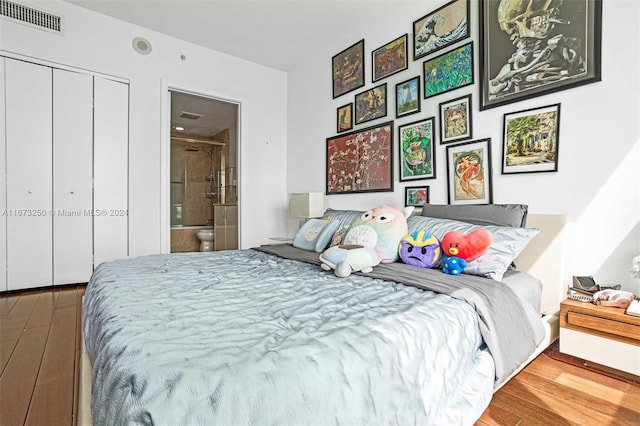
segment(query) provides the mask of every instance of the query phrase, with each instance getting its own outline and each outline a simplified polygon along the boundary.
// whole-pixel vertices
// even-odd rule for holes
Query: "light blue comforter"
[[[354,275],[341,279],[315,265],[285,259],[253,250],[161,255],[120,260],[99,265],[85,293],[83,328],[86,344],[93,368],[92,416],[96,425],[234,425],[257,424],[290,425],[364,425],[385,424],[456,425],[473,424],[491,400],[495,374],[493,359],[482,342],[476,311],[467,303],[447,296],[383,280]]]

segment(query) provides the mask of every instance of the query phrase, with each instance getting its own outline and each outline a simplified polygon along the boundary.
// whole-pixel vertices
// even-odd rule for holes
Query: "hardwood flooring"
[[[80,343],[81,298],[84,293],[84,286],[75,286],[0,296],[0,364],[2,371],[0,378],[0,422],[1,426],[38,425],[76,425]],[[584,368],[577,362],[570,363],[557,359],[551,348],[542,354],[495,394],[490,405],[477,422],[476,426],[548,425],[553,426],[576,425],[640,425],[640,384],[633,380]]]

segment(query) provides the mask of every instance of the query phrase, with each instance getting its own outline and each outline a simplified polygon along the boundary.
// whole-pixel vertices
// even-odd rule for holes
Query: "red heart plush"
[[[488,249],[492,242],[492,236],[491,232],[483,228],[481,228],[465,234],[459,231],[450,231],[445,234],[442,240],[441,246],[444,252],[445,256],[455,256],[470,261],[479,257]]]

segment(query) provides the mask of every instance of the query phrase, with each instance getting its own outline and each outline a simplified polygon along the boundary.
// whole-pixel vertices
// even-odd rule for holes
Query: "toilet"
[[[197,234],[198,239],[201,241],[200,247],[200,251],[203,252],[209,251],[213,251],[214,232],[213,228],[201,228],[203,229],[198,229]]]

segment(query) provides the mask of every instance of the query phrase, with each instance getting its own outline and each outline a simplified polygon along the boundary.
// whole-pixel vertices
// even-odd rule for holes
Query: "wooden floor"
[[[81,298],[84,293],[83,285],[50,290],[0,296],[0,331],[1,343],[0,360],[2,368],[0,379],[0,422],[1,426],[28,425],[75,425],[77,417],[77,402],[80,344],[79,337]],[[561,361],[544,353],[495,394],[489,407],[477,422],[475,426],[500,425],[547,425],[551,426],[572,425],[640,425],[640,384],[602,374]]]

